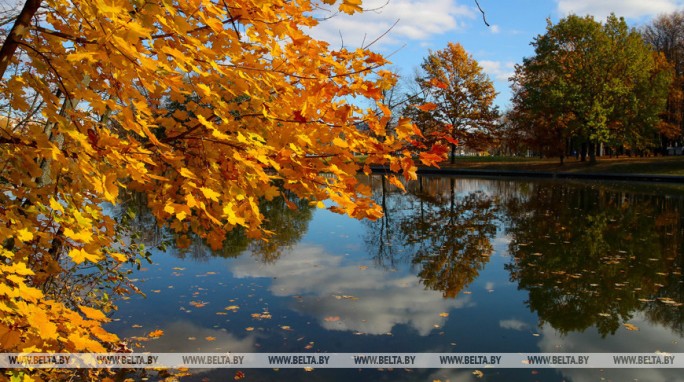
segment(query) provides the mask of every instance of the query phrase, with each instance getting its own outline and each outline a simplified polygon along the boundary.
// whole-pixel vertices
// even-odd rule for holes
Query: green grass
[[[550,159],[511,157],[458,157],[455,164],[443,163],[442,168],[464,168],[516,171],[567,172],[594,173],[623,174],[651,174],[684,176],[684,156],[667,157],[633,158],[626,157],[614,158],[597,158],[597,163],[582,162],[573,158],[566,160],[564,165],[560,165],[558,158]]]

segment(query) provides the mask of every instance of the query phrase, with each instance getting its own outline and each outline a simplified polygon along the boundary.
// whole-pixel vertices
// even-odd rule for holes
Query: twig
[[[478,1],[479,0],[474,0],[479,10],[482,14],[483,21],[485,25],[489,27],[491,25],[487,22],[484,10],[481,7]]]

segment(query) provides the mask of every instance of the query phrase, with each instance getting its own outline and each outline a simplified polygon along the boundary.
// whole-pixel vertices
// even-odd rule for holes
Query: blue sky
[[[338,48],[342,43],[349,48],[356,48],[381,36],[398,20],[397,25],[373,45],[374,50],[390,56],[394,68],[403,75],[410,76],[430,50],[442,49],[450,42],[459,42],[479,62],[492,79],[499,94],[496,102],[503,110],[509,105],[510,91],[507,79],[513,72],[514,65],[534,53],[530,43],[536,36],[545,32],[547,17],[554,22],[569,14],[592,15],[601,21],[610,13],[625,17],[630,25],[638,27],[648,23],[655,16],[684,8],[684,0],[478,0],[491,27],[485,25],[474,0],[365,0],[362,6],[369,11],[351,16],[337,15],[323,22],[312,32],[314,36],[330,42],[333,48]]]

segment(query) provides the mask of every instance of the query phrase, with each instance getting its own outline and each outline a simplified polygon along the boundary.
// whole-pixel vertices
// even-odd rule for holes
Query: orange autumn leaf
[[[160,329],[157,329],[147,334],[147,337],[152,338],[158,338],[164,335],[164,331]]]

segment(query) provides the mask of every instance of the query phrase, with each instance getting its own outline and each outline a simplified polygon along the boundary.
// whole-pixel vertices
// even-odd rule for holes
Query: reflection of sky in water
[[[545,352],[684,352],[681,337],[667,328],[654,324],[638,314],[629,321],[639,327],[639,331],[619,330],[603,339],[593,328],[562,335],[547,324],[538,327],[538,317],[526,307],[527,291],[519,289],[504,266],[512,262],[507,249],[511,238],[501,227],[492,239],[493,253],[477,278],[454,299],[443,298],[440,291],[426,289],[409,260],[390,268],[378,266],[369,257],[363,238],[367,225],[323,210],[315,211],[307,232],[299,243],[288,249],[274,263],[263,263],[248,254],[230,259],[208,256],[198,260],[173,256],[173,248],[167,254],[153,253],[154,263],[135,275],[147,298],[136,296],[121,302],[110,329],[125,337],[141,336],[155,329],[164,329],[164,337],[142,343],[146,350],[158,352]],[[249,370],[246,380],[350,380],[431,380],[478,381],[469,370],[398,370],[381,372],[374,370],[317,370],[311,373],[295,370]],[[484,371],[487,380],[559,380],[586,381],[607,378],[612,380],[684,381],[677,371],[636,369],[598,371],[577,369],[549,370],[519,370],[489,369]],[[209,377],[213,380],[233,379],[229,371],[197,371],[191,379]],[[486,188],[487,181],[478,180],[474,185],[461,180],[459,193]],[[268,311],[270,318],[252,317]]]

